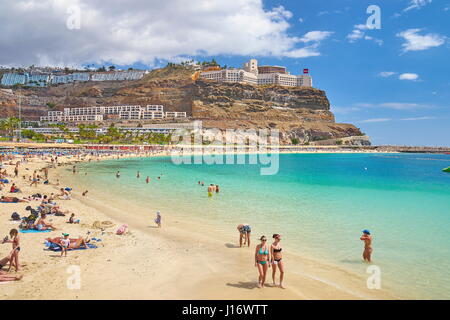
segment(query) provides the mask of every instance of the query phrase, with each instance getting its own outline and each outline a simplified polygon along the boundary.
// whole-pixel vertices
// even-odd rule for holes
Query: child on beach
[[[160,211],[157,211],[156,214],[155,222],[158,226],[158,228],[161,228],[161,216]]]
[[[73,212],[70,217],[68,222],[71,224],[76,224],[80,223],[80,220],[79,219],[75,220],[74,217],[75,219],[75,215]]]
[[[69,234],[65,233],[63,233],[63,237],[65,237],[60,240],[61,248],[62,248],[61,253],[61,258],[63,255],[64,254],[66,258],[67,256],[67,250],[69,247],[70,243]]]
[[[8,271],[10,270],[12,265],[14,265],[16,270],[16,272],[20,270],[19,258],[20,246],[20,239],[18,235],[18,230],[16,229],[11,229],[9,234],[11,238],[9,241],[7,237],[3,240],[3,243],[12,243],[11,262]]]

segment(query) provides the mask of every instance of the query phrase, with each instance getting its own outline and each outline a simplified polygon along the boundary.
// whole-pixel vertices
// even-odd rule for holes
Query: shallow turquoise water
[[[365,276],[367,266],[360,262],[363,245],[359,239],[361,230],[368,228],[372,233],[374,240],[373,261],[381,269],[382,285],[403,297],[429,299],[450,299],[450,173],[443,173],[441,169],[450,165],[450,155],[409,154],[282,154],[280,158],[279,173],[271,176],[261,176],[259,165],[174,165],[169,157],[113,160],[80,164],[79,172],[88,171],[88,175],[79,174],[76,178],[92,187],[105,189],[113,197],[123,197],[149,208],[149,216],[157,209],[178,217],[194,217],[207,227],[220,233],[234,235],[236,225],[245,221],[252,226],[254,238],[263,234],[270,238],[272,233],[282,233],[284,245],[288,250],[327,261]],[[207,198],[206,187],[210,182],[220,185],[220,194]],[[121,170],[121,180],[115,179],[116,170]],[[147,185],[144,180],[147,174],[153,180]],[[142,178],[136,180],[136,173],[139,169]],[[205,182],[205,187],[198,186],[199,179]],[[158,181],[156,177],[162,173],[162,179]],[[128,185],[127,191],[123,190],[123,184]]]

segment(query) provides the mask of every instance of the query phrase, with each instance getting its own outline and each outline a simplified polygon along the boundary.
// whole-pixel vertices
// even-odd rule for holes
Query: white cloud
[[[406,110],[422,108],[427,107],[429,106],[422,105],[415,103],[406,103],[392,102],[388,102],[386,103],[382,103],[378,105],[381,107],[382,107],[399,110]]]
[[[446,36],[440,36],[442,35],[430,33],[423,35],[418,34],[422,29],[415,28],[417,29],[409,29],[404,31],[397,34],[397,37],[402,37],[407,41],[402,44],[403,50],[404,52],[425,50],[433,47],[437,47],[445,43]]]
[[[428,4],[432,3],[432,0],[411,0],[408,7],[402,10],[404,11],[408,11],[414,9],[419,9],[422,7],[427,5]]]
[[[389,118],[372,118],[374,119],[369,119],[357,121],[356,122],[366,123],[383,122],[390,121],[393,119]]]
[[[435,117],[425,116],[421,117],[417,117],[405,118],[396,119],[390,118],[375,118],[357,121],[354,122],[365,123],[372,123],[383,122],[400,120],[401,121],[415,121],[428,120],[435,119]]]
[[[152,66],[160,60],[173,60],[198,55],[219,55],[268,56],[301,58],[320,55],[318,38],[305,42],[305,37],[315,35],[308,33],[302,38],[288,34],[292,13],[281,6],[270,9],[265,9],[261,0],[198,0],[187,3],[183,0],[160,1],[156,0],[132,0],[128,1],[112,0],[27,0],[2,2],[0,13],[1,28],[0,37],[0,61],[6,65],[41,65],[45,64],[58,65],[78,65],[89,62],[109,62],[121,65],[126,65],[141,62]],[[73,30],[67,28],[68,8],[75,5],[81,7],[81,28]]]
[[[426,120],[435,119],[434,117],[426,116],[422,116],[424,117],[420,117],[404,118],[399,120],[406,121],[415,121]]]
[[[368,26],[364,24],[357,24],[359,25],[354,25],[354,28],[351,33],[347,35],[347,38],[350,43],[353,43],[361,39],[370,40],[381,46],[384,43],[383,40],[378,39],[368,35],[366,35],[367,30],[369,30]]]
[[[320,16],[330,14],[330,12],[328,11],[322,11],[318,13],[317,16]]]
[[[331,109],[334,114],[347,114],[352,112],[359,111],[362,109],[358,107],[334,107],[334,105]]]
[[[418,80],[419,76],[415,73],[403,73],[399,75],[399,79],[402,80],[407,80],[414,81]]]
[[[324,31],[311,31],[307,33],[301,38],[300,37],[300,41],[307,43],[307,42],[320,41],[321,41],[329,37],[334,32]]]
[[[377,44],[381,46],[384,42],[385,41],[375,38],[374,38],[370,36],[367,36],[367,35],[363,38],[366,40],[371,40],[375,42]]]
[[[398,73],[396,72],[382,71],[384,72],[380,72],[378,75],[381,77],[389,77],[394,75]]]
[[[422,104],[416,103],[394,102],[385,102],[383,103],[360,103],[354,104],[355,107],[368,108],[386,108],[398,110],[408,110],[425,109],[434,108],[433,106],[429,105]]]

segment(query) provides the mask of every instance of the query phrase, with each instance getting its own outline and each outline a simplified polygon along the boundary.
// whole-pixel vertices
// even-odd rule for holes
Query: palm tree
[[[1,121],[0,128],[1,131],[6,132],[6,134],[10,137],[14,136],[14,132],[18,127],[19,129],[20,119],[14,117],[10,117]]]

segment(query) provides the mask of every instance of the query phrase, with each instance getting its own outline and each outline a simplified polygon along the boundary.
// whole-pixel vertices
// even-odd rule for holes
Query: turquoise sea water
[[[272,233],[282,233],[284,246],[287,250],[329,262],[365,276],[367,265],[360,263],[363,245],[359,238],[363,229],[367,228],[373,233],[373,263],[381,268],[382,286],[403,297],[417,299],[450,299],[450,174],[440,170],[450,165],[450,155],[408,154],[281,154],[279,172],[275,175],[260,175],[259,165],[193,165],[174,165],[169,157],[124,159],[80,164],[77,179],[91,189],[107,190],[111,197],[122,197],[149,209],[149,216],[153,217],[155,209],[177,217],[191,217],[206,227],[223,234],[234,235],[235,229],[239,223],[246,222],[252,226],[254,239],[264,234],[270,238]],[[210,182],[220,185],[220,193],[212,198],[207,198],[206,187]],[[121,178],[117,180],[114,173],[121,170]],[[151,182],[147,185],[144,180],[147,175],[151,177]],[[205,181],[205,188],[197,184],[198,180]],[[139,169],[142,178],[136,179],[136,173]],[[162,173],[162,180],[155,179]],[[129,186],[124,192],[123,185]]]

